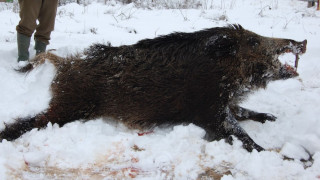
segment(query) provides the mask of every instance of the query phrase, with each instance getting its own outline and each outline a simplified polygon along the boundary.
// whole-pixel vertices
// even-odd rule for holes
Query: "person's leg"
[[[18,58],[17,60],[18,62],[23,61],[28,61],[29,59],[29,51],[30,41],[31,37],[18,33],[17,34],[17,40],[18,54]]]
[[[19,0],[20,10],[20,21],[16,28],[17,32],[18,55],[18,61],[27,61],[29,58],[29,53],[30,39],[37,25],[36,22],[38,15],[40,11],[41,4],[41,0]]]
[[[49,43],[51,32],[53,31],[55,22],[58,0],[43,0],[43,2],[38,19],[39,20],[39,24],[36,29],[35,38],[35,43],[36,41],[35,47],[37,55],[38,54],[45,51],[46,47]]]

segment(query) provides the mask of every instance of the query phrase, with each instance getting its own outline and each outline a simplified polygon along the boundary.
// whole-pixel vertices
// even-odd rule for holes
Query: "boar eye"
[[[252,46],[253,47],[258,46],[260,43],[258,39],[254,37],[250,37],[246,40],[248,40],[248,45]]]

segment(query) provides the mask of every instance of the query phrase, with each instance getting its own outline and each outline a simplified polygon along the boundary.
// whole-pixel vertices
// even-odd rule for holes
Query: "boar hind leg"
[[[5,125],[5,129],[0,132],[0,142],[4,139],[10,141],[14,140],[18,138],[23,134],[33,129],[34,128],[41,128],[47,125],[48,122],[43,118],[44,116],[44,114],[40,114],[33,117],[21,118],[16,119],[16,120],[13,124]]]
[[[273,115],[268,113],[261,113],[257,112],[244,108],[237,106],[234,106],[230,107],[231,112],[232,112],[236,119],[240,121],[244,120],[248,120],[249,119],[263,123],[264,123],[268,120],[269,121],[275,121],[277,119],[276,116]]]
[[[86,118],[93,114],[89,112],[92,112],[95,106],[89,106],[85,109],[72,109],[74,108],[73,104],[64,103],[64,104],[60,103],[60,104],[51,103],[49,108],[46,111],[36,115],[36,116],[24,118],[19,118],[12,124],[5,125],[5,129],[0,132],[0,140],[5,139],[9,141],[15,140],[25,133],[35,128],[40,129],[46,127],[49,122],[53,124],[57,123],[60,127],[67,123],[77,120]]]

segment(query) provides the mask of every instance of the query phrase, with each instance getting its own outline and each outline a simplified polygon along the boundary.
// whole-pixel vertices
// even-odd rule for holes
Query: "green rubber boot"
[[[38,40],[35,40],[35,45],[36,55],[40,54],[41,53],[46,51],[46,46],[48,45]]]
[[[32,38],[25,35],[18,33],[17,32],[17,36],[18,52],[18,62],[23,61],[28,61],[29,59],[29,53],[30,39]]]

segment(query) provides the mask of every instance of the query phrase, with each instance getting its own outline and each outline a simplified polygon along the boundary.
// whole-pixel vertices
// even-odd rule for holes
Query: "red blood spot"
[[[131,161],[132,163],[136,163],[140,161],[139,160],[138,158],[132,158]]]
[[[129,175],[131,178],[135,178],[138,174],[139,175],[140,170],[137,168],[132,167],[130,168],[129,169]]]
[[[287,64],[284,65],[287,71],[293,73],[291,74],[297,75],[298,74],[295,68]]]
[[[154,132],[152,131],[148,131],[150,132],[146,132],[138,133],[138,136],[142,136],[146,135],[151,134]]]

